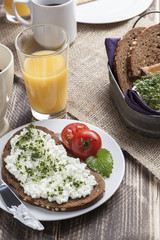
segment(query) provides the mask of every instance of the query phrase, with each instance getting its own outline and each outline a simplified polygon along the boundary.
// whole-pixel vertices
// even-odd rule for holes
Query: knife
[[[44,226],[32,215],[28,209],[14,193],[2,179],[0,177],[0,193],[5,204],[10,213],[12,213],[14,217],[27,226],[35,230],[44,230]]]

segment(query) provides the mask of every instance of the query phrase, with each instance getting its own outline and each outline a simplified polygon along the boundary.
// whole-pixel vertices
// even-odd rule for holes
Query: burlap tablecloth
[[[132,131],[125,127],[111,98],[109,88],[109,79],[107,65],[107,57],[104,43],[105,37],[122,37],[133,25],[137,18],[136,16],[134,19],[114,24],[95,25],[83,24],[78,24],[78,35],[76,40],[70,48],[69,69],[69,91],[67,111],[82,121],[89,122],[102,128],[115,139],[122,149],[126,151],[149,169],[154,175],[160,179],[160,140],[152,139],[142,136]],[[23,79],[15,77],[15,79],[12,94],[6,116],[9,120],[11,129],[12,129],[31,121],[32,117],[29,106],[24,84]],[[8,22],[5,17],[3,5],[0,9],[0,41],[11,49],[15,58],[15,73],[17,76],[21,76],[20,69],[14,44],[15,37],[25,27],[19,24],[13,24]],[[149,26],[159,21],[159,16],[149,15],[139,21],[140,26]],[[156,9],[155,3],[149,10]]]

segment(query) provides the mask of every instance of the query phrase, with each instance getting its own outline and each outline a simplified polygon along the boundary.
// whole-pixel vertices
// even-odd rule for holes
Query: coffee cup
[[[0,54],[1,58],[0,63],[0,137],[6,133],[9,129],[9,124],[5,116],[9,101],[12,89],[14,74],[14,58],[12,53],[10,49],[4,45],[2,44],[0,44]]]
[[[64,29],[68,32],[70,39],[70,43],[73,43],[76,37],[77,33],[76,11],[76,0],[13,0],[13,2],[12,6],[16,19],[21,23],[27,27],[34,25],[41,24],[53,24],[58,26]],[[25,4],[30,8],[31,16],[31,21],[28,21],[21,17],[18,13],[15,6],[17,3],[21,3]]]

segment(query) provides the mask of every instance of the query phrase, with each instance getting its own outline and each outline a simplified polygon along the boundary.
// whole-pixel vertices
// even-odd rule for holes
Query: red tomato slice
[[[68,125],[62,130],[61,135],[62,141],[66,148],[70,149],[71,151],[71,142],[74,135],[79,131],[85,129],[89,129],[85,124],[81,123],[77,123],[79,122],[75,123],[72,123]]]
[[[73,137],[71,143],[71,147],[72,151],[76,157],[78,157],[83,160],[87,160],[85,159],[90,156],[95,156],[97,155],[97,151],[101,148],[102,144],[101,138],[99,135],[99,134],[92,130],[88,129],[84,129],[82,130],[77,132]]]

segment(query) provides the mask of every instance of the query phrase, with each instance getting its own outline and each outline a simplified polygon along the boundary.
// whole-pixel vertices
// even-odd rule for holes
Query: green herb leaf
[[[103,176],[109,178],[111,173],[112,173],[113,165],[113,159],[111,154],[107,149],[101,148],[103,149],[98,150],[97,155],[97,157],[93,156],[88,157],[86,161],[87,165],[92,169],[95,171],[96,171],[102,175]]]

